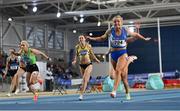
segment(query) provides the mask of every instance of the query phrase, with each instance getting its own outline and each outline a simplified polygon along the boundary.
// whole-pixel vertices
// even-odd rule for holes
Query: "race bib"
[[[127,45],[125,40],[112,40],[112,46],[119,47],[125,47]]]
[[[11,65],[10,68],[12,70],[17,70],[18,69],[18,65]]]
[[[80,53],[81,56],[87,55],[88,54],[88,50],[81,50]]]

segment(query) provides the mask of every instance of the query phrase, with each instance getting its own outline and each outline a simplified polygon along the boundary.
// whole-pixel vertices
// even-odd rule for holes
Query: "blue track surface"
[[[113,99],[109,97],[109,93],[93,94],[86,94],[83,101],[78,101],[78,95],[70,95],[60,96],[44,97],[40,97],[37,103],[36,103],[31,99],[33,98],[13,99],[6,99],[0,100],[0,110],[29,110],[180,110],[180,90],[160,90],[158,91],[147,91],[135,92],[131,93],[132,99],[133,100],[127,101],[126,102],[125,97],[124,93],[117,95],[117,98]]]

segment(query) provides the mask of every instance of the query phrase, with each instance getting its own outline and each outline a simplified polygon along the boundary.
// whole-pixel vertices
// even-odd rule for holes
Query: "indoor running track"
[[[167,90],[149,91],[145,91],[131,92],[132,100],[129,101],[125,100],[125,96],[124,93],[119,94],[118,93],[117,98],[110,98],[109,93],[90,94],[86,94],[83,101],[78,101],[78,95],[71,95],[44,97],[40,97],[37,103],[33,103],[35,102],[30,98],[16,98],[10,99],[12,98],[4,99],[0,99],[0,110],[4,110],[2,111],[9,110],[24,110],[75,110],[180,110],[180,89],[175,89],[177,90]]]

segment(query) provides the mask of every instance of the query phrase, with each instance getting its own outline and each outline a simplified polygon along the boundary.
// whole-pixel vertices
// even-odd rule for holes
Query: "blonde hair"
[[[116,16],[112,18],[114,19],[111,20],[115,21],[116,18],[117,20],[117,18],[121,20],[122,22],[123,20],[123,18],[119,15]]]
[[[28,46],[29,48],[29,43],[27,41],[23,40],[22,39],[21,44],[25,44],[27,48]]]
[[[84,37],[85,36],[81,34],[80,36],[79,34],[79,37],[82,36]]]

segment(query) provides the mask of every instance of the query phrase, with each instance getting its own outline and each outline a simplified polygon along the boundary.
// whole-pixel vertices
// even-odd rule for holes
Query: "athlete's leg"
[[[116,77],[115,70],[116,66],[116,62],[112,59],[111,60],[111,66],[112,64],[110,71],[111,69],[110,73],[110,77],[111,79],[115,79]]]
[[[90,77],[91,71],[92,73],[92,67],[93,69],[92,65],[89,65],[84,71],[83,76],[82,89],[81,87],[80,96],[82,96],[83,95],[87,87],[88,82]],[[80,100],[84,98],[79,98]]]
[[[31,91],[30,84],[30,82],[31,72],[27,72],[26,75],[26,79],[27,85],[29,89],[29,91]]]
[[[118,88],[120,82],[122,78],[121,77],[122,72],[123,74],[123,69],[125,66],[127,62],[126,60],[127,54],[123,54],[123,55],[119,57],[115,68],[115,73],[116,77],[114,82],[114,86],[113,90],[111,94],[111,97],[116,97],[116,92]]]
[[[9,92],[8,96],[10,96],[10,92],[11,94],[12,92],[16,87],[16,90],[18,90],[19,86],[19,77],[21,77],[25,72],[23,69],[19,67],[16,73],[13,78],[11,83]],[[17,92],[18,91],[16,91],[16,92]]]
[[[129,89],[128,78],[128,68],[129,64],[133,62],[133,61],[137,59],[137,57],[135,56],[129,56],[128,58],[127,56],[127,61],[125,67],[123,68],[123,72],[121,76],[124,86],[126,95],[126,97],[129,101],[131,98],[129,93]]]
[[[37,84],[35,83],[39,80],[37,80],[37,76],[39,72],[36,71],[32,72],[32,73],[29,80],[30,84],[30,89],[34,95],[35,94],[36,94],[37,91],[36,90],[33,86],[35,84]]]

